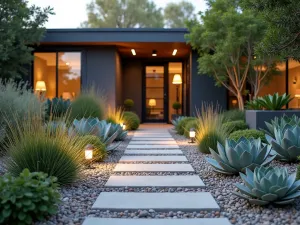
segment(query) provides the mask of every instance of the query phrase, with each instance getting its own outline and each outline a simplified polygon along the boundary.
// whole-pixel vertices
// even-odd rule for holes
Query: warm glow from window
[[[173,79],[172,83],[175,84],[182,84],[182,82],[181,75],[179,74],[175,74],[173,78]]]

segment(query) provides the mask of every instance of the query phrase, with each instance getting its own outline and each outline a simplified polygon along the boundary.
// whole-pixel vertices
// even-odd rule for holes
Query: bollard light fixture
[[[195,143],[195,140],[196,132],[194,128],[191,128],[189,132],[190,142],[188,143]]]

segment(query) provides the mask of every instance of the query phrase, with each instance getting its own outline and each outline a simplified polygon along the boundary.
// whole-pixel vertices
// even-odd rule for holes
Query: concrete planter
[[[265,122],[269,122],[276,117],[282,117],[284,114],[288,116],[293,116],[294,114],[298,116],[300,116],[300,110],[298,109],[296,110],[246,110],[246,122],[248,125],[250,129],[260,129],[258,128],[266,129]]]

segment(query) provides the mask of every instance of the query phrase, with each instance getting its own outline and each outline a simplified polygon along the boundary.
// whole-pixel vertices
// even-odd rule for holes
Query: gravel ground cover
[[[205,190],[210,192],[218,203],[221,208],[221,212],[220,215],[228,218],[232,224],[245,225],[293,225],[300,224],[300,199],[297,199],[294,204],[282,207],[278,207],[271,205],[263,207],[251,205],[245,200],[239,198],[230,193],[234,190],[237,191],[233,183],[243,183],[239,176],[227,176],[215,173],[209,164],[205,161],[205,157],[210,155],[204,155],[198,151],[196,145],[188,144],[188,139],[182,136],[176,134],[174,130],[170,129],[170,132],[182,149],[184,153],[193,167],[199,175],[207,187]],[[274,160],[271,164],[273,166],[287,167],[290,174],[291,173],[296,171],[297,164],[282,163]]]

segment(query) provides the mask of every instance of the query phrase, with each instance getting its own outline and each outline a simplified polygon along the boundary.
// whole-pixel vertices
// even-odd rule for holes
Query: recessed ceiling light
[[[157,51],[155,50],[152,51],[152,56],[157,56]]]
[[[135,49],[131,49],[132,55],[136,56],[134,55],[136,55]]]
[[[177,53],[177,49],[174,49],[172,54],[174,57]]]

